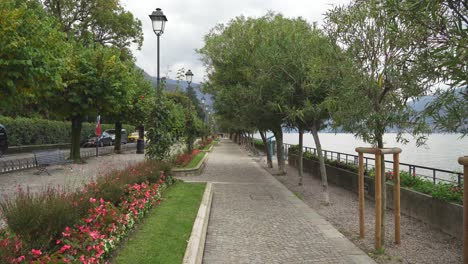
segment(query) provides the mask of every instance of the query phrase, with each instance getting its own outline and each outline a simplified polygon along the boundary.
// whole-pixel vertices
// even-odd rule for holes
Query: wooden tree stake
[[[395,233],[395,243],[398,245],[402,244],[401,243],[400,232],[400,221],[401,217],[400,212],[400,180],[399,159],[399,153],[394,153],[393,156],[393,165],[394,187],[394,211]]]
[[[382,217],[381,213],[382,209],[382,195],[381,182],[382,178],[381,171],[381,156],[379,152],[378,151],[375,155],[375,248],[376,250],[380,250],[382,246],[381,235],[381,227]]]
[[[458,160],[459,164],[460,164],[464,166],[463,187],[464,185],[463,198],[463,233],[463,262],[464,264],[468,264],[468,184],[465,184],[465,181],[468,177],[468,156],[464,156],[466,157],[460,157]]]
[[[364,238],[365,236],[364,212],[364,162],[363,153],[360,152],[358,155],[359,155],[359,173],[358,177],[359,195],[359,220],[360,234],[360,238]]]

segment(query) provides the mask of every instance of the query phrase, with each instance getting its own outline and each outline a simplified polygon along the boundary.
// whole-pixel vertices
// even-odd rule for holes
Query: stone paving
[[[224,139],[209,156],[208,163],[202,175],[182,178],[187,181],[209,181],[214,183],[214,193],[205,247],[203,263],[207,264],[230,263],[349,263],[376,263],[348,240],[322,217],[304,203],[266,171],[234,143]]]

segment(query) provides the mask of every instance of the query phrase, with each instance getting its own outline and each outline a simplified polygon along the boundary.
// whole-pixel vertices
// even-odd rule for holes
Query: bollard
[[[137,148],[136,153],[139,154],[144,154],[144,140],[142,139],[138,139],[137,142]]]

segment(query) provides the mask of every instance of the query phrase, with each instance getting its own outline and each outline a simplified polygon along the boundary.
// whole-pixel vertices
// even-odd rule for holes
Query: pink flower
[[[25,260],[25,256],[23,255],[19,257],[15,260],[19,263],[24,260]]]
[[[96,201],[96,199],[91,197],[89,200],[91,203],[95,203]]]
[[[89,233],[89,234],[94,240],[99,238],[99,232],[97,231],[92,231],[90,232]]]
[[[63,253],[67,250],[71,248],[71,246],[69,245],[64,245],[64,247],[63,245],[59,251],[59,253]]]
[[[65,237],[70,237],[70,229],[71,228],[67,227],[65,228],[65,232],[62,232],[62,235]]]
[[[61,242],[61,240],[56,240],[56,244],[59,245]]]
[[[31,252],[32,254],[36,256],[40,256],[42,254],[41,250],[32,249]]]

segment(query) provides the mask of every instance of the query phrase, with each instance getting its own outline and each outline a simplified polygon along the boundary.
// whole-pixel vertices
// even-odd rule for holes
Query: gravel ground
[[[462,241],[433,228],[420,221],[404,215],[401,216],[401,246],[393,244],[394,234],[393,211],[387,209],[385,241],[385,254],[375,254],[374,247],[374,202],[366,199],[365,204],[365,224],[366,236],[363,240],[359,239],[358,194],[334,185],[329,185],[329,190],[331,205],[325,206],[321,203],[322,199],[320,180],[306,173],[303,179],[303,186],[298,186],[298,177],[297,170],[292,167],[287,167],[288,174],[284,176],[274,176],[282,183],[321,215],[360,248],[366,252],[379,263],[462,263]],[[264,168],[274,175],[277,170],[267,168],[265,156],[256,158]]]

